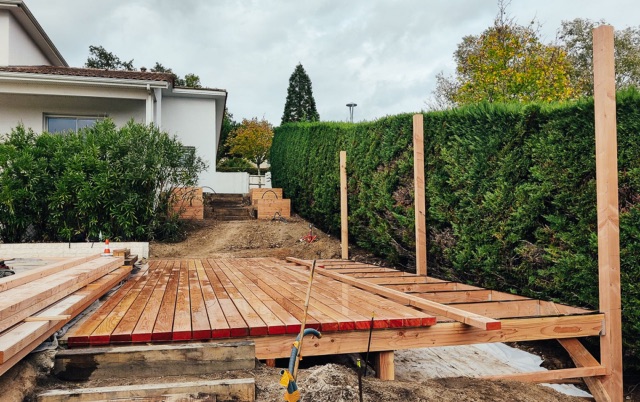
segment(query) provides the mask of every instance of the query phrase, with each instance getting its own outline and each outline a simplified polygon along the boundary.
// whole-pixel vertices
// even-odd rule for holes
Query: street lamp
[[[357,104],[352,102],[345,105],[349,108],[350,118],[350,122],[353,123],[353,110],[357,105]]]

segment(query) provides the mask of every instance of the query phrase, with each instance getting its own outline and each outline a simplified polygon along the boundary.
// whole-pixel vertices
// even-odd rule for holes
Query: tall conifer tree
[[[318,121],[319,117],[312,91],[312,85],[309,77],[301,64],[298,64],[289,79],[289,86],[287,92],[287,96],[282,119],[282,124],[290,122],[313,121]]]

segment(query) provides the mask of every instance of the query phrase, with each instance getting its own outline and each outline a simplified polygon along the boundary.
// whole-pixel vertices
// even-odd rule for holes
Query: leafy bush
[[[0,242],[42,241],[72,241],[97,239],[100,232],[105,236],[115,240],[149,240],[154,238],[175,239],[181,237],[180,225],[168,206],[173,188],[196,185],[198,173],[206,168],[205,163],[193,154],[185,154],[181,142],[154,127],[131,122],[118,129],[110,119],[75,133],[55,134],[43,133],[38,135],[20,125],[0,141]]]
[[[233,158],[226,158],[220,161],[217,165],[216,170],[219,172],[246,172],[252,175],[258,175],[258,169],[247,160],[239,157]],[[261,168],[259,173],[263,174],[269,171],[271,168]]]
[[[477,105],[446,111],[425,113],[425,163],[429,272],[433,275],[533,297],[551,299],[593,308],[598,306],[594,117],[592,99],[572,103],[549,105]],[[323,229],[339,234],[339,150],[347,151],[350,240],[398,265],[415,266],[412,128],[412,117],[407,114],[359,124],[323,123],[286,124],[276,129],[270,158],[274,185],[283,189],[297,211]],[[637,364],[640,356],[640,143],[640,94],[636,90],[618,93],[618,121],[622,286],[624,339],[627,364]]]

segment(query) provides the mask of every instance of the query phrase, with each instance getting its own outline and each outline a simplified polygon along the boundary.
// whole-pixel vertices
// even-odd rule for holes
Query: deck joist
[[[413,348],[494,342],[573,338],[599,335],[602,327],[603,314],[587,310],[523,297],[356,262],[339,260],[318,260],[306,325],[322,332],[322,338],[305,343],[305,355],[322,355],[366,351],[370,325],[373,321],[371,351],[386,351]],[[70,347],[235,338],[250,338],[256,343],[256,356],[261,359],[289,357],[291,350],[291,340],[300,330],[310,262],[300,260],[284,261],[271,258],[246,258],[242,259],[208,259],[152,260],[147,272],[129,282],[83,323],[69,332],[68,343]],[[466,316],[474,318],[471,326],[463,321]],[[499,324],[486,326],[486,322]]]

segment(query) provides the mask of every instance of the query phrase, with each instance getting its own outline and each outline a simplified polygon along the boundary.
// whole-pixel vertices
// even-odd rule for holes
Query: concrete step
[[[158,377],[192,375],[202,375],[216,371],[221,371],[251,369],[255,369],[255,344],[250,341],[241,341],[237,342],[201,343],[193,343],[174,345],[146,345],[102,347],[62,350],[56,354],[53,372],[57,377],[65,380],[78,381],[113,378]]]

